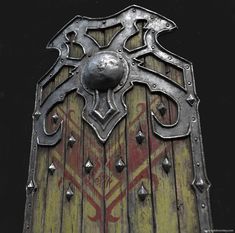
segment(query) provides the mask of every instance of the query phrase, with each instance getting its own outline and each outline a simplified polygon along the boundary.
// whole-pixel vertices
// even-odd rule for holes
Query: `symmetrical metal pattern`
[[[112,17],[105,19],[105,24],[103,23],[104,19],[92,19],[78,16],[62,29],[51,41],[48,45],[48,48],[54,48],[59,50],[60,54],[60,59],[45,77],[38,84],[41,89],[58,73],[62,66],[69,66],[74,67],[73,72],[70,73],[70,77],[43,101],[39,91],[38,102],[35,112],[40,112],[35,122],[38,144],[43,145],[54,145],[61,139],[63,127],[63,121],[54,133],[48,134],[45,127],[45,117],[52,107],[59,102],[63,101],[64,97],[70,92],[76,90],[78,94],[85,98],[86,104],[83,111],[83,119],[88,122],[95,131],[99,139],[103,142],[107,140],[113,129],[122,118],[127,114],[127,110],[123,97],[126,92],[136,83],[142,83],[148,85],[151,92],[158,92],[163,93],[175,101],[178,106],[178,119],[173,125],[163,125],[152,112],[152,125],[154,133],[158,135],[162,138],[176,138],[185,136],[189,134],[191,130],[191,120],[193,112],[187,101],[191,104],[193,99],[187,97],[193,94],[193,88],[184,88],[160,73],[151,71],[142,66],[142,62],[138,58],[147,54],[152,54],[157,57],[164,60],[168,59],[168,53],[163,52],[156,40],[158,34],[164,31],[169,31],[177,27],[174,23],[164,17],[140,7],[134,6],[126,9]],[[122,25],[122,29],[118,31],[107,46],[101,46],[94,41],[87,33],[89,29],[103,29],[118,24]],[[147,22],[144,27],[146,30],[144,37],[144,45],[137,49],[131,51],[126,48],[126,41],[137,32],[136,23],[139,19]],[[84,55],[81,59],[70,58],[67,44],[68,42],[68,35],[74,33],[74,41],[82,47]],[[191,72],[187,63],[186,69],[184,62],[173,56],[169,62],[184,70],[185,75],[191,80]],[[194,97],[194,102],[198,101]]]
[[[33,132],[29,175],[27,185],[27,193],[26,208],[32,202],[37,187],[34,180],[35,168],[38,145],[51,146],[55,145],[61,140],[63,131],[63,121],[58,124],[58,128],[52,133],[48,133],[46,128],[45,119],[54,106],[63,101],[68,93],[75,91],[86,100],[82,117],[93,129],[102,143],[106,142],[113,129],[127,113],[127,109],[124,99],[125,93],[131,89],[135,83],[147,85],[152,94],[163,94],[171,99],[176,104],[178,112],[176,122],[169,124],[163,124],[153,112],[151,112],[151,123],[152,131],[159,137],[163,139],[171,139],[189,136],[191,140],[194,179],[192,182],[197,200],[200,231],[212,229],[212,225],[210,213],[209,190],[210,184],[207,178],[204,165],[204,159],[199,120],[198,107],[199,100],[195,90],[192,63],[166,50],[158,43],[157,38],[160,33],[170,31],[176,27],[174,22],[156,13],[138,6],[133,5],[110,17],[94,19],[78,16],[70,22],[49,42],[48,47],[59,50],[60,56],[55,64],[39,82],[37,88],[35,107],[33,118]],[[182,71],[185,85],[181,86],[163,74],[149,69],[143,66],[139,58],[150,53],[165,63],[176,67]],[[117,32],[108,44],[104,46],[97,43],[88,34],[88,30],[96,28],[101,30],[114,25],[121,25],[121,30]],[[44,88],[59,72],[65,65],[73,68],[68,78],[44,99],[42,97],[42,92]],[[126,41],[137,33],[136,21],[145,20],[144,45],[131,51],[126,46]],[[72,33],[73,43],[82,47],[84,55],[78,58],[69,56],[69,37]],[[31,210],[27,208],[25,214],[24,232],[30,232],[32,219]],[[137,194],[142,202],[149,193],[142,183]],[[166,157],[163,161],[162,166],[166,173],[170,172],[171,163]],[[86,172],[89,173],[94,166],[88,159],[84,166]],[[70,201],[74,193],[70,186],[65,192],[66,198]],[[77,140],[71,135],[67,140],[68,145],[72,147]],[[158,105],[158,110],[163,117],[166,112],[165,106]],[[140,145],[143,140],[144,136],[137,133],[136,140]],[[52,116],[53,123],[58,123],[58,114]],[[54,169],[50,164],[49,171]],[[123,167],[123,165],[115,168]]]

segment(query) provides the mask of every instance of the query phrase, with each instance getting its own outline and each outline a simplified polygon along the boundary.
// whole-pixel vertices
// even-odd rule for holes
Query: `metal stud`
[[[163,103],[161,102],[158,106],[157,108],[161,115],[162,116],[164,116],[167,110],[167,109]]]
[[[136,136],[136,140],[138,144],[142,144],[142,143],[145,138],[145,137],[141,130],[139,130]]]
[[[90,159],[88,158],[84,166],[85,170],[85,172],[89,174],[92,169],[94,166]]]
[[[138,191],[138,196],[141,201],[144,201],[146,197],[148,194],[147,190],[146,189],[143,184],[142,182],[142,184]]]
[[[56,168],[53,162],[52,162],[49,167],[48,170],[51,175],[53,175],[56,169]]]
[[[36,190],[36,186],[33,180],[29,180],[31,181],[29,182],[26,188],[29,193],[31,193]]]
[[[42,113],[37,110],[33,115],[35,119],[39,119],[39,118],[41,114]]]
[[[202,178],[199,179],[199,180],[195,182],[195,185],[201,193],[205,190],[206,186],[206,185]]]
[[[123,158],[119,158],[119,159],[116,163],[115,165],[116,169],[118,172],[122,172],[122,171],[126,165],[125,166],[125,162],[121,159]]]
[[[191,106],[195,103],[196,99],[194,98],[192,94],[190,94],[186,100]]]
[[[70,185],[66,192],[66,197],[68,201],[70,201],[72,197],[74,194],[74,193],[71,188]]]
[[[68,144],[70,147],[74,147],[73,146],[76,141],[76,139],[71,135],[68,140]]]
[[[56,124],[58,121],[59,117],[57,113],[54,113],[52,117],[53,124],[54,122]]]
[[[162,163],[162,166],[165,172],[168,174],[172,165],[171,164],[171,163],[168,158],[167,156],[166,156]]]

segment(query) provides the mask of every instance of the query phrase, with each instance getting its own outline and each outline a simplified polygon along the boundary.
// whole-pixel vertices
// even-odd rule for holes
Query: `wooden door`
[[[198,98],[196,94],[191,63],[164,49],[157,41],[157,36],[164,31],[169,31],[175,28],[175,24],[162,16],[138,6],[131,6],[113,16],[105,18],[93,19],[77,16],[62,29],[51,41],[47,47],[59,49],[60,55],[55,64],[43,78],[38,82],[33,120],[33,129],[25,215],[24,233],[148,233],[197,233],[212,229],[208,191],[210,184],[206,176],[198,112]]]

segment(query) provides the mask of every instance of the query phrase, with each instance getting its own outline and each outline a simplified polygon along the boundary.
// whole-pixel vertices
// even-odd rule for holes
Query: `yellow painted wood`
[[[195,233],[199,232],[199,224],[198,219],[196,199],[195,194],[192,188],[191,184],[193,180],[192,152],[191,149],[189,137],[178,140],[173,140],[174,162],[176,181],[177,197],[178,201],[177,206],[178,204],[178,212],[179,220],[180,232],[195,232]],[[172,67],[171,66],[169,76],[183,86],[184,82],[182,75],[182,72]],[[175,108],[170,105],[171,109],[171,115],[175,115]]]
[[[81,110],[84,104],[82,99],[75,93],[71,93],[68,97],[68,114],[67,127],[67,138],[71,135],[77,140],[73,146],[73,147],[68,146],[66,152],[66,159],[64,175],[64,188],[62,216],[62,233],[72,233],[79,232],[81,228],[82,210],[82,175],[83,149],[82,141],[83,137],[83,128],[82,121]],[[70,186],[74,193],[74,195],[69,202],[66,197],[66,192]]]
[[[152,138],[150,146],[151,162],[153,180],[156,179],[156,185],[153,185],[153,196],[155,211],[154,215],[157,223],[157,228],[156,232],[161,233],[170,232],[174,233],[179,232],[178,229],[177,202],[175,187],[175,179],[174,168],[171,168],[168,174],[163,170],[162,164],[163,160],[167,157],[173,166],[173,161],[172,148],[171,141],[166,141],[162,140],[155,136],[154,136],[150,124],[150,137]],[[148,92],[149,103],[149,107],[163,124],[170,124],[170,118],[169,103],[167,99],[164,95],[160,95],[152,94]],[[166,69],[165,64],[157,59],[149,56],[145,59],[145,63],[148,68],[155,70],[165,75]],[[157,108],[160,103],[163,103],[167,109],[166,113],[162,116],[159,112]]]
[[[104,231],[104,227],[105,211],[104,213],[105,203],[103,198],[104,194],[104,180],[105,182],[104,173],[104,152],[103,145],[99,142],[97,137],[94,132],[88,124],[84,124],[84,156],[83,165],[89,159],[93,162],[94,167],[89,174],[88,174],[83,171],[83,207],[82,232],[86,233],[89,232],[95,232],[100,233]]]
[[[106,232],[121,233],[128,233],[128,224],[127,201],[127,183],[126,168],[124,168],[122,172],[117,172],[115,165],[117,161],[121,158],[126,164],[126,148],[125,125],[125,120],[122,120],[114,130],[105,146],[106,161],[105,172],[105,176],[107,181],[105,187],[106,211]]]
[[[61,224],[61,218],[63,203],[63,198],[64,192],[63,194],[64,171],[65,149],[67,143],[66,141],[67,137],[66,132],[66,127],[63,132],[63,136],[61,141],[56,146],[49,149],[49,165],[53,161],[56,167],[56,170],[53,176],[48,176],[47,190],[46,197],[45,216],[44,229],[44,233],[49,232],[60,232]],[[67,112],[68,108],[67,107],[68,103],[66,97],[64,102],[56,107],[55,109],[58,113],[61,119],[63,119],[65,126],[67,121]],[[55,87],[58,83],[67,78],[69,71],[68,69],[64,68],[58,75],[55,80]]]
[[[75,92],[69,94],[67,98],[68,104],[67,116],[66,133],[68,139],[72,135],[76,140],[75,144],[71,147],[67,145],[66,152],[65,160],[64,177],[64,189],[62,215],[62,222],[61,233],[76,233],[81,231],[82,209],[82,185],[83,153],[83,129],[82,110],[84,106],[84,102],[82,98]],[[69,55],[73,57],[81,57],[83,53],[81,48],[71,43],[69,47]],[[74,194],[69,202],[66,197],[66,192],[70,186]],[[72,40],[75,38],[71,38]]]
[[[43,147],[39,147],[38,149],[37,156],[37,165],[36,170],[35,181],[38,186],[37,192],[34,194],[35,200],[34,198],[33,213],[32,231],[36,233],[43,233],[44,218],[45,204],[46,198],[47,178],[47,171],[46,169],[48,165],[48,149]]]
[[[35,180],[35,181],[37,185],[37,192],[35,192],[34,202],[33,207],[33,214],[32,231],[36,233],[40,233],[44,232],[45,208],[46,204],[47,184],[48,178],[49,156],[49,148],[45,147],[38,146],[37,154],[36,159]],[[42,97],[43,99],[47,97],[54,89],[54,80],[52,80],[46,87],[43,91],[43,95]],[[46,120],[46,128],[48,132],[51,132],[55,126],[52,123],[51,119],[52,113],[49,113]]]
[[[129,190],[128,197],[129,219],[130,232],[136,233],[141,232],[146,232],[150,233],[153,232],[153,223],[151,191],[151,184],[149,162],[148,134],[147,118],[146,107],[146,91],[144,87],[136,85],[126,96],[126,101],[128,112],[126,120],[127,134],[127,145],[128,167],[128,176]],[[138,194],[139,188],[143,184],[149,194],[144,201],[140,201]],[[141,143],[143,144],[138,144],[135,137],[137,133],[141,129],[142,131],[145,136],[145,140]]]

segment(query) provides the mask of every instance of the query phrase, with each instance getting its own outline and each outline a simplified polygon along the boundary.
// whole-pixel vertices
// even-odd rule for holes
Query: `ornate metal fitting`
[[[56,88],[44,101],[39,93],[38,107],[36,106],[37,111],[41,113],[35,123],[35,128],[37,132],[37,140],[39,145],[55,145],[62,138],[63,122],[61,122],[56,130],[50,134],[46,131],[45,124],[45,119],[47,114],[58,102],[62,102],[67,94],[72,91],[75,91],[85,99],[85,105],[82,116],[85,121],[93,128],[101,142],[105,143],[114,128],[118,123],[127,113],[127,109],[123,96],[137,83],[147,85],[152,93],[163,93],[175,101],[178,106],[178,121],[171,125],[165,125],[159,121],[152,111],[151,118],[153,132],[164,139],[182,137],[188,135],[191,129],[191,117],[192,111],[191,105],[195,102],[189,95],[193,96],[187,88],[181,86],[164,75],[155,71],[154,72],[145,68],[139,58],[149,54],[151,54],[169,63],[169,52],[163,49],[158,43],[156,39],[161,32],[170,31],[176,27],[175,23],[168,19],[154,12],[148,10],[139,6],[133,5],[110,17],[95,19],[85,17],[77,16],[70,22],[59,32],[55,36],[48,44],[48,48],[54,48],[60,51],[60,57],[57,62],[43,79],[38,84],[42,88],[50,82],[63,66],[68,66],[73,67],[73,71],[70,73],[69,78]],[[111,39],[108,44],[104,45],[99,44],[96,39],[89,35],[89,30],[103,30],[118,25],[120,29]],[[145,22],[144,28],[145,32],[143,37],[144,45],[132,50],[127,49],[126,42],[138,32],[136,23],[141,20]],[[82,47],[84,55],[79,58],[74,58],[69,55],[69,35],[73,35],[72,42]],[[177,58],[172,53],[170,63],[190,73],[190,64]],[[165,109],[161,108],[161,114],[164,114]]]

